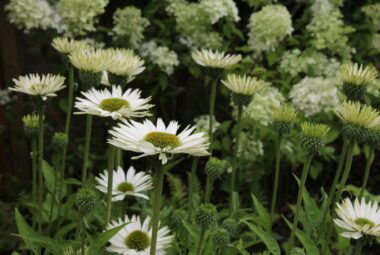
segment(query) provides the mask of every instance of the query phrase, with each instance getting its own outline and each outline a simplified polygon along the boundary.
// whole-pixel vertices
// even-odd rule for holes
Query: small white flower
[[[135,159],[147,156],[158,155],[163,164],[166,164],[168,160],[167,154],[189,154],[195,156],[205,156],[209,155],[208,151],[209,141],[204,132],[201,132],[192,134],[194,127],[188,127],[178,134],[177,134],[179,127],[178,122],[172,120],[166,128],[165,123],[159,118],[155,126],[151,121],[146,119],[142,124],[134,121],[125,121],[112,129],[110,133],[113,137],[107,141],[109,143],[124,150],[131,151],[142,154],[131,159]]]
[[[52,42],[52,46],[59,52],[63,54],[69,54],[75,51],[80,50],[88,49],[91,47],[90,46],[86,41],[82,40],[78,40],[70,39],[66,37],[55,37]]]
[[[85,98],[76,98],[75,107],[80,111],[75,114],[89,114],[104,117],[111,117],[114,119],[118,119],[150,116],[149,109],[153,107],[153,105],[147,103],[151,100],[151,97],[145,98],[141,98],[141,91],[138,89],[133,90],[130,88],[123,93],[121,86],[117,86],[113,85],[111,92],[107,89],[99,90],[93,88],[86,92],[81,93]]]
[[[151,217],[147,217],[142,223],[139,216],[134,215],[129,219],[127,214],[124,219],[120,218],[111,222],[108,226],[107,229],[115,228],[121,225],[126,223],[127,225],[123,228],[115,235],[109,240],[111,245],[106,248],[107,251],[125,255],[150,255],[150,250],[152,230],[150,226]],[[165,255],[166,251],[165,250],[169,248],[174,238],[174,236],[170,234],[169,228],[165,226],[166,227],[161,227],[158,231],[157,236],[156,255]]]
[[[125,49],[109,49],[108,52],[112,59],[110,64],[107,69],[107,71],[120,76],[125,76],[129,78],[128,80],[129,82],[133,80],[135,76],[139,74],[145,70],[144,61],[131,50]]]
[[[100,49],[89,49],[87,50],[75,51],[70,54],[69,57],[71,64],[81,71],[85,71],[95,73],[101,72],[107,69],[109,66],[112,60],[110,55],[107,51]]]
[[[118,201],[122,200],[127,196],[131,196],[140,197],[146,199],[150,198],[142,192],[152,189],[152,180],[151,176],[146,174],[143,172],[136,173],[136,170],[131,166],[128,170],[126,174],[120,166],[113,173],[112,196],[112,201]],[[103,193],[107,193],[108,177],[108,173],[105,169],[104,174],[100,174],[100,177],[95,177],[99,185],[95,187]]]
[[[229,74],[226,80],[222,80],[222,83],[234,93],[242,95],[252,96],[253,95],[260,90],[265,85],[264,82],[253,77],[251,77],[247,75],[243,75]]]
[[[196,63],[202,66],[216,68],[227,68],[238,63],[241,59],[241,55],[229,54],[224,53],[226,52],[222,52],[210,50],[201,49],[203,50],[197,50],[192,53],[192,57]]]
[[[18,79],[13,79],[15,86],[8,89],[15,91],[27,94],[34,96],[41,96],[44,101],[48,97],[52,97],[56,96],[56,92],[63,89],[65,86],[64,84],[65,78],[59,75],[50,74],[44,75],[34,74],[30,74],[25,76],[19,76]]]
[[[380,211],[378,207],[378,203],[376,202],[371,203],[371,202],[366,203],[364,198],[362,198],[360,203],[358,198],[356,198],[354,204],[347,198],[340,204],[337,203],[336,211],[338,218],[334,219],[335,224],[344,229],[346,231],[341,234],[342,236],[348,238],[358,239],[366,235],[370,235],[378,237],[380,236]]]

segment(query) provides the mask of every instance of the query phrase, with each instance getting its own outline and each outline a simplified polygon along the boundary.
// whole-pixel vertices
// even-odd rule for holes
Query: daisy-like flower
[[[111,91],[106,89],[100,90],[93,88],[86,92],[82,92],[83,98],[76,98],[75,107],[80,111],[75,114],[89,114],[104,117],[111,117],[114,119],[118,119],[151,116],[149,109],[153,107],[153,105],[147,103],[151,100],[151,97],[145,98],[141,98],[141,91],[138,89],[133,90],[130,88],[123,93],[121,86],[117,86],[113,85]]]
[[[222,52],[216,51],[203,49],[201,50],[197,50],[193,52],[192,53],[192,57],[196,63],[202,66],[214,68],[218,68],[222,69],[227,68],[238,63],[242,59],[241,55],[229,54],[224,53],[226,52]]]
[[[124,219],[120,218],[111,222],[106,229],[111,229],[119,226],[123,224],[128,224],[123,228],[115,235],[109,240],[110,245],[105,249],[110,252],[114,252],[118,254],[139,255],[150,255],[150,250],[152,230],[150,227],[150,222],[151,220],[149,216],[143,221],[141,221],[139,216],[134,215],[130,219],[126,215]],[[165,226],[166,227],[161,227],[158,231],[157,238],[156,255],[165,255],[167,250],[170,246],[174,238],[174,236],[170,234],[169,228]]]
[[[82,40],[78,40],[70,39],[66,37],[55,37],[52,42],[52,46],[59,52],[63,54],[69,54],[75,51],[89,49],[90,47],[86,41]]]
[[[144,61],[131,50],[125,49],[109,49],[108,52],[112,57],[112,61],[107,70],[108,72],[108,78],[111,84],[120,84],[120,79],[126,80],[123,78],[125,77],[127,78],[126,83],[132,81],[135,77],[135,76],[139,74],[145,70]]]
[[[341,233],[342,236],[348,238],[358,239],[366,235],[380,237],[380,211],[378,207],[378,203],[376,202],[371,203],[371,202],[366,203],[365,199],[363,197],[359,203],[358,197],[355,200],[353,205],[350,199],[346,198],[341,204],[337,203],[336,213],[338,218],[335,218],[334,221],[336,225],[345,230],[346,231]]]
[[[367,85],[373,81],[374,80],[375,80],[378,75],[377,69],[372,66],[367,66],[359,65],[356,63],[353,64],[351,63],[349,64],[343,64],[341,67],[340,72],[340,76],[343,81],[350,84],[359,86],[363,85]]]
[[[58,91],[62,90],[66,86],[64,85],[65,77],[58,75],[50,74],[44,75],[34,74],[30,74],[25,76],[19,76],[18,79],[13,79],[15,86],[8,89],[19,92],[34,96],[41,96],[44,101],[49,97],[54,97]]]
[[[253,95],[260,90],[264,86],[264,82],[253,77],[247,75],[243,75],[229,74],[226,80],[222,80],[222,83],[234,93],[248,96],[252,96]]]
[[[277,130],[280,134],[286,134],[290,132],[293,125],[296,122],[298,113],[296,109],[292,106],[288,105],[284,105],[286,106],[277,107],[273,109],[270,113],[271,116],[273,120],[273,125]]]
[[[304,148],[309,152],[307,153],[315,154],[319,154],[324,146],[325,146],[327,134],[329,133],[330,129],[330,127],[324,124],[317,123],[303,122],[301,125],[302,132],[301,135],[301,143]]]
[[[71,62],[78,70],[93,73],[98,73],[103,71],[107,69],[111,63],[111,59],[110,54],[106,51],[102,49],[85,49],[87,50],[73,51],[69,56],[69,58]]]
[[[136,173],[135,168],[131,166],[125,174],[123,169],[119,166],[113,174],[112,195],[112,201],[118,201],[122,200],[127,196],[131,196],[140,197],[146,199],[150,198],[142,192],[152,189],[152,180],[151,176],[146,174],[143,172]],[[100,174],[100,177],[95,177],[99,185],[95,186],[98,190],[104,193],[107,193],[108,177],[108,173],[105,169],[104,174]]]
[[[163,164],[167,163],[168,159],[167,155],[178,154],[189,154],[195,156],[205,156],[209,155],[208,151],[209,141],[204,132],[193,133],[195,127],[187,127],[181,132],[177,134],[179,127],[178,122],[172,120],[166,128],[165,123],[159,118],[156,125],[146,119],[142,124],[134,121],[125,121],[112,129],[110,133],[113,137],[107,141],[109,143],[124,150],[131,151],[142,154],[131,159],[135,159],[147,156],[158,155]]]
[[[353,124],[359,127],[368,128],[374,127],[374,126],[378,125],[379,121],[379,112],[375,109],[370,106],[361,104],[358,102],[346,101],[341,103],[337,109],[336,113],[339,118],[346,123]]]

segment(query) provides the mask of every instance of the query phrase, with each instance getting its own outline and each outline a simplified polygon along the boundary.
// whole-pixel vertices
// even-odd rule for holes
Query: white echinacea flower
[[[109,66],[111,62],[111,58],[110,53],[102,49],[84,49],[86,50],[81,50],[72,52],[69,56],[72,65],[76,67],[77,69],[81,71],[85,71],[94,73],[98,73],[103,71],[107,69]]]
[[[112,60],[110,64],[107,69],[108,73],[108,79],[110,79],[110,74],[124,77],[128,77],[128,82],[132,81],[135,77],[135,76],[139,74],[145,70],[144,61],[131,50],[127,49],[122,49],[116,48],[118,49],[109,49],[107,50]],[[113,83],[110,81],[111,85]]]
[[[338,217],[334,219],[334,223],[346,231],[341,234],[342,236],[348,238],[358,239],[366,235],[370,235],[378,237],[380,236],[380,211],[378,207],[378,203],[376,202],[371,203],[371,202],[366,203],[365,199],[363,197],[360,203],[358,197],[355,200],[353,205],[350,199],[346,198],[341,204],[337,204],[336,212]]]
[[[246,75],[228,74],[226,79],[221,81],[223,84],[234,93],[237,94],[251,96],[253,95],[264,87],[265,83],[263,81],[250,76]]]
[[[152,230],[150,226],[151,217],[148,217],[142,222],[139,216],[133,215],[130,219],[127,215],[123,218],[120,218],[111,222],[107,227],[108,230],[126,224],[122,229],[109,240],[110,244],[106,249],[107,251],[112,252],[119,254],[138,255],[150,255],[150,250]],[[159,229],[157,234],[157,238],[156,255],[165,255],[166,251],[165,250],[169,248],[175,236],[170,235],[170,229],[166,226]]]
[[[242,58],[241,55],[229,54],[224,53],[226,52],[221,52],[217,51],[203,49],[201,50],[197,50],[191,53],[192,57],[196,63],[202,66],[214,68],[227,68],[238,63]]]
[[[142,157],[155,155],[158,154],[162,164],[166,164],[168,160],[167,154],[189,154],[195,156],[205,156],[209,155],[208,149],[209,145],[209,141],[204,132],[193,133],[195,127],[187,127],[181,132],[177,134],[179,126],[177,121],[171,121],[167,127],[165,125],[163,121],[159,118],[156,125],[149,120],[146,119],[142,124],[134,121],[125,121],[112,129],[109,133],[111,134],[112,138],[107,141],[109,143],[124,150],[131,151],[142,154],[131,159],[137,159]]]
[[[133,90],[128,88],[123,94],[121,86],[113,86],[111,91],[107,89],[99,90],[93,88],[86,92],[82,92],[83,98],[76,98],[75,107],[80,111],[75,114],[89,114],[104,117],[111,117],[114,119],[151,116],[149,109],[153,107],[153,105],[147,103],[151,100],[151,97],[145,98],[141,98],[141,91],[138,89]]]
[[[19,92],[34,96],[41,96],[44,101],[47,100],[47,97],[52,97],[56,96],[56,92],[63,89],[65,87],[64,82],[66,78],[59,75],[49,74],[45,75],[33,74],[23,76],[19,76],[18,79],[13,79],[15,86],[8,89]]]
[[[63,54],[69,54],[75,51],[79,50],[83,50],[88,49],[91,47],[86,41],[82,40],[77,40],[65,37],[55,37],[52,42],[52,46],[59,52]]]
[[[112,197],[112,201],[118,201],[122,200],[127,196],[131,196],[140,197],[146,199],[150,198],[146,195],[141,192],[143,192],[152,189],[152,180],[151,176],[141,172],[136,173],[135,168],[131,166],[125,174],[124,169],[119,166],[116,171],[113,172]],[[107,193],[108,179],[108,173],[105,169],[104,174],[100,174],[100,177],[95,177],[99,185],[95,186],[98,190],[104,193]]]

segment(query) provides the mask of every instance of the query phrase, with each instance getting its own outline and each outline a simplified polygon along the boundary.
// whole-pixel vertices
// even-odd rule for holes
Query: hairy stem
[[[272,196],[271,208],[270,215],[270,223],[269,232],[271,232],[273,223],[276,205],[277,199],[278,187],[280,172],[280,168],[281,150],[281,146],[282,138],[281,134],[279,134],[276,145],[275,164],[275,172],[273,189]]]
[[[88,161],[90,146],[91,139],[92,123],[92,115],[87,115],[86,124],[86,132],[85,143],[83,160],[82,177],[82,185],[84,186],[86,182],[87,176],[88,165]]]
[[[363,180],[360,192],[359,197],[362,197],[367,186],[370,172],[372,164],[373,163],[375,150],[374,146],[371,146],[368,158],[366,162],[365,171]]]
[[[108,179],[107,188],[106,203],[107,207],[106,208],[106,214],[105,225],[107,226],[110,221],[112,208],[112,192],[113,176],[114,162],[115,150],[114,146],[110,145],[109,144],[108,155],[108,169],[107,167],[108,173]]]

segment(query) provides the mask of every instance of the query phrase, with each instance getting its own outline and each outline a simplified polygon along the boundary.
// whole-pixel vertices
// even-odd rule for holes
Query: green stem
[[[193,200],[194,185],[196,174],[199,157],[194,157],[193,159],[191,171],[189,178],[189,185],[188,204],[188,218],[187,216],[188,222],[192,222],[191,221],[193,206],[192,200]]]
[[[282,138],[281,134],[279,134],[276,145],[275,164],[275,172],[273,189],[271,206],[270,217],[270,223],[269,232],[271,232],[273,223],[276,205],[277,199],[278,187],[280,172],[280,168],[281,150],[281,146]]]
[[[32,191],[33,203],[37,204],[37,160],[37,141],[35,137],[33,137],[31,142],[32,146],[32,176],[33,184]],[[36,224],[36,214],[38,213],[36,209],[33,209],[32,224],[33,229],[35,230]]]
[[[205,203],[210,203],[211,195],[213,188],[213,184],[214,182],[210,176],[207,176],[206,182],[205,199]]]
[[[153,205],[152,226],[152,233],[151,240],[150,255],[156,255],[157,236],[159,224],[162,195],[163,185],[164,173],[164,169],[165,168],[161,167],[158,169],[156,169],[154,180],[154,196]]]
[[[81,236],[81,255],[85,255],[85,245],[86,233],[84,220],[84,216],[83,215],[81,226],[81,233],[82,231]]]
[[[115,157],[115,168],[119,167],[120,165],[121,167],[122,150],[120,148],[116,148]]]
[[[114,164],[115,148],[111,145],[109,145],[108,154],[108,179],[107,188],[106,205],[107,203],[106,214],[105,225],[107,226],[110,221],[111,216],[112,204],[112,194],[113,174]]]
[[[51,197],[51,201],[49,214],[48,227],[48,232],[49,234],[52,226],[53,214],[53,212],[55,203],[57,192],[58,184],[57,186],[58,179],[58,175],[57,173],[58,169],[54,169],[54,184],[53,191]],[[58,163],[58,166],[60,166],[60,163]]]
[[[362,197],[365,190],[367,186],[368,181],[371,168],[374,158],[374,154],[375,150],[374,146],[371,146],[370,151],[368,158],[366,162],[364,178],[362,184],[360,192],[359,197]]]
[[[237,127],[236,139],[235,142],[233,158],[232,167],[232,173],[230,187],[230,206],[232,210],[232,201],[233,193],[235,190],[236,175],[237,167],[237,160],[238,156],[239,144],[241,129],[241,121],[243,110],[243,106],[239,105],[241,106],[238,106]]]
[[[355,255],[362,255],[362,252],[361,254],[363,244],[361,240],[360,239],[356,241],[355,249],[354,254]]]
[[[44,188],[43,177],[43,158],[44,150],[43,152],[44,138],[44,115],[43,106],[40,106],[38,111],[39,117],[39,128],[38,149],[38,160],[39,178],[38,176],[39,182],[39,187],[38,194],[39,200],[39,208],[38,233],[41,234],[42,232],[43,209],[43,200],[44,194],[43,186]]]
[[[195,254],[199,255],[203,254],[202,253],[201,254],[203,242],[205,234],[205,232],[206,232],[204,228],[202,228],[201,231],[201,233],[198,244],[197,253]]]
[[[290,237],[287,253],[289,255],[294,245],[295,235],[297,229],[299,218],[300,211],[301,209],[302,197],[304,190],[309,170],[311,162],[313,158],[313,154],[309,154],[307,157],[306,161],[305,161],[299,186],[299,190],[298,192],[297,199],[296,210],[293,222],[292,229]]]
[[[90,146],[91,137],[92,125],[92,115],[87,115],[86,124],[86,135],[85,139],[84,156],[83,160],[82,177],[82,185],[84,186],[86,182],[88,166],[88,161]]]
[[[68,79],[69,83],[69,90],[68,97],[67,110],[65,126],[65,132],[67,135],[68,137],[69,133],[69,130],[71,121],[72,109],[73,102],[74,86],[74,70],[72,65],[70,63],[69,71],[69,75]]]
[[[211,92],[209,108],[209,131],[210,149],[210,155],[212,154],[212,150],[213,146],[212,147],[213,137],[213,123],[215,107],[216,94],[217,84],[217,78],[212,82],[211,87]]]

